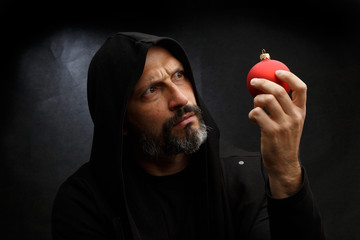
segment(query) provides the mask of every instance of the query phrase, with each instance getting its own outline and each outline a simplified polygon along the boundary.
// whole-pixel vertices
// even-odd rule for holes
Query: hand
[[[264,94],[257,95],[254,99],[254,108],[249,114],[250,120],[259,126],[261,130],[261,152],[265,168],[268,170],[271,193],[274,198],[284,198],[289,196],[296,192],[300,187],[302,180],[301,168],[298,156],[300,141],[306,114],[306,97],[307,85],[291,72],[283,71],[276,71],[277,78],[287,83],[292,90],[292,100],[283,87],[273,82],[263,79],[254,79],[250,82],[254,87],[262,91]],[[267,110],[267,114],[263,108]]]

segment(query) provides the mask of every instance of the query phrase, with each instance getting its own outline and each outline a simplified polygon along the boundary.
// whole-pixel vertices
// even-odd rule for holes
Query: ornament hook
[[[266,53],[265,49],[262,49],[262,54],[260,56],[260,60],[269,59],[270,59],[270,54],[268,53]]]

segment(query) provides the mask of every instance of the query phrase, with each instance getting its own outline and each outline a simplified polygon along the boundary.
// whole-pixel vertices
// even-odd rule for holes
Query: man
[[[251,84],[265,93],[254,98],[254,108],[249,114],[249,118],[261,128],[261,154],[249,153],[225,144],[219,145],[218,129],[197,92],[189,62],[181,46],[175,40],[139,33],[119,33],[109,38],[95,55],[89,67],[88,82],[88,98],[90,111],[94,124],[94,137],[90,161],[83,166],[62,185],[55,200],[53,215],[53,239],[230,239],[324,239],[319,213],[315,205],[305,171],[301,166],[298,157],[300,139],[306,111],[306,85],[292,73],[279,71],[276,76],[287,83],[293,91],[291,99],[282,87],[264,79],[254,79]]]

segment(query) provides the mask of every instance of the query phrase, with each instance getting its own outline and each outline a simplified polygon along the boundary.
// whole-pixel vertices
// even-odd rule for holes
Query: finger
[[[256,107],[249,112],[249,119],[254,123],[258,125],[259,125],[260,128],[266,132],[267,130],[268,132],[274,124],[274,122],[266,113],[261,107]]]
[[[251,80],[251,85],[263,92],[267,94],[272,94],[277,100],[280,104],[283,110],[286,114],[292,114],[294,110],[293,107],[293,103],[290,97],[286,91],[283,87],[273,82],[266,79],[256,78],[255,78]]]
[[[261,95],[257,95],[254,99],[254,108],[258,107],[263,108],[265,107],[268,112],[269,112],[270,116],[270,118],[274,120],[275,121],[282,121],[284,118],[285,113],[283,109],[280,104],[274,96],[275,95],[269,94],[259,94]]]
[[[293,99],[293,103],[300,108],[305,109],[306,105],[307,85],[299,78],[294,74],[290,72],[286,71],[278,70],[275,74],[278,79],[283,81],[286,82],[293,91],[292,95]]]

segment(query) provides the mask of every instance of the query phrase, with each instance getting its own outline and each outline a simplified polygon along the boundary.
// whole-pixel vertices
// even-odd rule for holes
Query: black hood
[[[94,135],[90,162],[94,167],[94,173],[111,208],[106,214],[114,218],[120,219],[123,228],[125,239],[138,239],[132,217],[128,207],[127,200],[126,182],[124,180],[124,155],[127,148],[124,148],[123,129],[125,118],[127,102],[135,85],[142,74],[148,50],[151,46],[156,45],[164,47],[183,64],[186,75],[192,83],[197,102],[203,113],[204,122],[209,128],[207,141],[201,146],[201,152],[206,180],[204,184],[207,214],[203,217],[208,226],[208,233],[211,239],[227,239],[231,237],[227,236],[231,231],[226,198],[224,192],[224,180],[221,163],[219,157],[219,132],[216,124],[210,115],[197,91],[194,79],[188,59],[183,49],[178,42],[169,38],[159,37],[141,33],[118,33],[108,38],[103,45],[97,52],[91,62],[88,74],[88,102],[90,111],[94,124]]]

